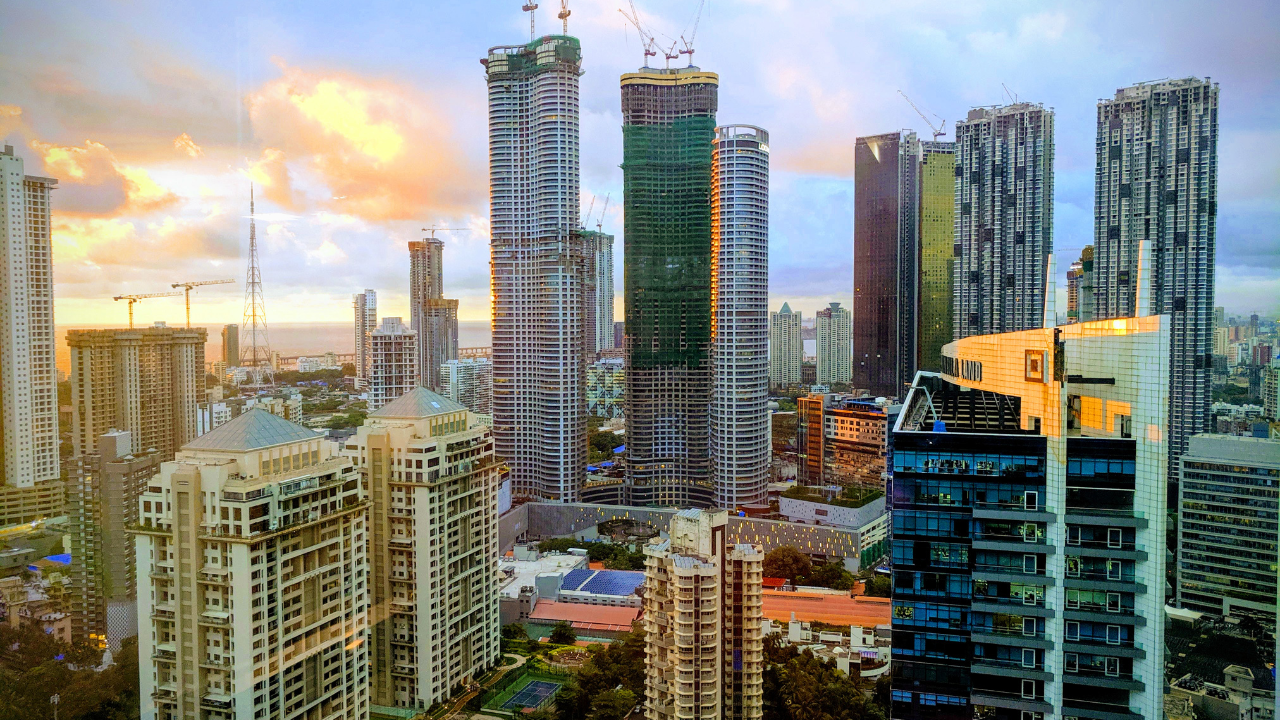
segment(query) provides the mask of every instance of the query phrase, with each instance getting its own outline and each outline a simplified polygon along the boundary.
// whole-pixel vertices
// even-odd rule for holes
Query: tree
[[[814,567],[810,575],[805,578],[807,584],[842,590],[852,589],[855,583],[855,577],[843,567],[842,562],[834,561]]]
[[[511,623],[502,626],[501,631],[502,638],[507,639],[519,639],[523,640],[529,637],[524,626],[518,623]]]
[[[549,639],[550,643],[561,645],[573,645],[576,641],[576,634],[570,623],[562,620],[555,625],[550,634]]]
[[[615,688],[604,692],[598,695],[592,700],[588,720],[623,720],[637,704],[636,695],[626,688]]]
[[[883,597],[887,598],[892,596],[890,579],[886,576],[882,574],[877,573],[866,581],[865,588],[865,595],[871,597]]]
[[[764,559],[763,572],[765,577],[785,578],[793,581],[808,576],[812,570],[811,563],[808,557],[792,546],[781,546],[769,552]]]
[[[607,707],[595,707],[596,699],[620,686],[632,695],[632,705],[644,695],[645,669],[645,639],[643,629],[634,629],[607,646],[595,645],[590,648],[590,656],[573,679],[568,682],[556,696],[556,708],[561,720],[590,720],[599,716],[592,714],[598,711],[607,712]],[[616,694],[613,699],[618,704],[623,704]]]
[[[810,651],[800,652],[793,646],[783,644],[778,636],[772,635],[765,639],[765,668],[763,680],[763,716],[765,720],[882,720],[885,716],[880,705],[867,699],[856,680],[836,669],[835,662],[818,660]]]
[[[527,655],[532,656],[544,649],[542,643],[536,638],[529,636],[526,645]]]

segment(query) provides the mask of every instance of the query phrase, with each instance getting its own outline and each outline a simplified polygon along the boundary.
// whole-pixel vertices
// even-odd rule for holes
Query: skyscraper
[[[920,141],[914,132],[906,131],[858,138],[855,143],[855,204],[853,342],[853,385],[881,396],[900,397],[922,361],[937,366],[940,349],[951,337],[951,280],[953,272],[954,142]]]
[[[711,360],[713,379],[709,419],[711,474],[715,507],[732,508],[765,501],[771,453],[770,425],[768,408],[769,364],[768,288],[769,140],[767,131],[754,126],[738,125],[716,128],[713,153],[711,277],[712,297],[712,337]]]
[[[1083,271],[1083,260],[1077,260],[1070,265],[1066,275],[1067,285],[1067,320],[1068,324],[1079,321],[1079,306],[1080,288]]]
[[[1037,104],[1019,103],[1013,105],[971,109],[966,120],[956,123],[955,186],[956,217],[953,333],[955,338],[1036,328],[1043,325],[1047,265],[1053,246],[1053,195],[1054,111]]]
[[[849,310],[840,307],[840,303],[834,301],[829,307],[816,312],[817,355],[817,384],[830,386],[837,383],[849,383],[852,375],[851,358],[851,316]]]
[[[492,361],[487,358],[468,358],[461,360],[450,360],[440,367],[441,380],[443,387],[442,395],[463,405],[472,412],[478,415],[492,415]]]
[[[307,428],[255,408],[184,446],[173,461],[164,463],[141,496],[140,525],[135,527],[139,672],[144,720],[215,716],[232,719],[325,717],[364,718],[369,714],[367,500],[353,462],[338,455],[336,446]]]
[[[359,382],[364,383],[368,382],[372,357],[372,334],[378,325],[376,292],[372,289],[367,289],[362,293],[353,295],[354,321],[354,333],[356,377]]]
[[[613,247],[615,239],[613,235],[597,231],[583,231],[582,235],[592,257],[592,283],[594,290],[591,299],[591,308],[589,312],[591,316],[593,353],[614,347],[614,272]]]
[[[418,347],[416,334],[404,325],[400,317],[384,317],[379,326],[371,335],[371,360],[370,364],[368,410],[373,411],[418,387]]]
[[[222,344],[222,360],[225,367],[234,367],[238,365],[239,361],[239,327],[235,324],[230,324],[224,326],[221,332]]]
[[[1183,79],[1140,84],[1117,90],[1114,99],[1098,102],[1097,121],[1093,306],[1098,318],[1122,317],[1140,313],[1162,313],[1171,315],[1169,472],[1171,497],[1175,497],[1180,458],[1191,435],[1209,430],[1213,342],[1217,188],[1218,84],[1191,77]]]
[[[500,475],[489,428],[462,405],[420,387],[371,413],[344,451],[358,466],[372,502],[369,517],[369,580],[372,702],[382,706],[423,708],[448,699],[456,687],[469,683],[498,662],[499,652],[497,495]],[[390,457],[405,458],[403,466],[385,462]]]
[[[647,716],[652,720],[674,720],[678,718],[720,718],[743,720],[763,717],[763,547],[754,544],[729,544],[726,538],[726,511],[682,510],[670,519],[669,539],[645,546],[645,582],[643,622],[646,642],[645,687]]]
[[[0,257],[3,261],[0,271],[0,469],[3,473],[3,485],[21,490],[33,490],[39,485],[60,478],[58,411],[54,348],[53,290],[50,233],[50,193],[57,185],[56,179],[25,175],[23,159],[6,145],[0,155]],[[15,496],[6,499],[23,502]]]
[[[458,344],[458,299],[443,299],[442,260],[444,243],[433,236],[417,241],[409,241],[411,330],[417,335],[418,371],[417,385],[435,390],[441,389],[440,366],[457,358]]]
[[[793,312],[785,301],[779,312],[770,312],[769,337],[769,379],[772,387],[783,388],[800,383],[804,348],[802,336],[802,318],[800,312]]]
[[[581,46],[575,37],[548,35],[523,45],[493,47],[485,59],[489,98],[494,409],[493,429],[496,453],[508,464],[514,495],[564,501],[576,500],[586,468],[585,372],[587,337],[586,323],[588,256],[579,227],[579,76],[581,72]]]
[[[1081,323],[961,339],[944,348],[942,374],[918,374],[893,433],[893,674],[891,714],[893,718],[951,720],[979,718],[1155,718],[1163,716],[1164,662],[1164,614],[1167,368],[1162,361],[1170,332],[1167,315]]]
[[[153,327],[112,330],[72,330],[67,333],[71,364],[72,443],[74,456],[78,458],[97,449],[99,436],[112,430],[129,431],[132,445],[128,452],[141,452],[156,448],[167,461],[185,443],[197,437],[197,405],[204,400],[205,380],[204,350],[207,337],[205,328],[171,328],[158,324]]]
[[[712,289],[712,160],[718,92],[718,75],[691,67],[662,69],[645,68],[622,76],[625,269],[627,480],[632,503],[709,506],[715,499],[710,477],[708,410],[711,397]]]

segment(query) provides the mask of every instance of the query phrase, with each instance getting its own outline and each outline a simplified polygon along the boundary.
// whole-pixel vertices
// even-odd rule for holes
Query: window
[[[1119,593],[1107,593],[1107,611],[1110,612],[1117,613],[1122,611],[1121,596]]]
[[[1108,528],[1108,538],[1107,543],[1109,548],[1122,548],[1122,532],[1120,528]]]
[[[1067,543],[1070,545],[1081,545],[1081,528],[1078,526],[1069,526],[1067,533]]]
[[[1107,580],[1122,580],[1122,565],[1121,561],[1113,560],[1108,560],[1106,566]]]
[[[1024,554],[1023,570],[1024,574],[1037,574],[1037,556],[1033,554]]]
[[[1108,625],[1106,628],[1106,640],[1107,644],[1118,645],[1121,643],[1121,626],[1117,625]]]
[[[1024,506],[1027,511],[1038,511],[1038,492],[1034,491],[1027,491],[1024,496]]]
[[[1024,679],[1022,682],[1022,697],[1025,699],[1034,699],[1037,697],[1036,682],[1035,680]]]
[[[1078,672],[1078,654],[1074,653],[1064,653],[1064,671],[1073,673]]]
[[[1075,621],[1067,621],[1065,624],[1065,634],[1067,640],[1078,641],[1079,639],[1079,622]]]
[[[1079,557],[1069,556],[1066,559],[1066,564],[1065,569],[1068,577],[1080,577],[1081,571],[1081,563]]]
[[[1037,633],[1037,624],[1035,618],[1023,618],[1023,625],[1022,634],[1025,636],[1035,636]]]
[[[1025,668],[1035,668],[1037,664],[1036,659],[1036,652],[1034,649],[1024,648],[1022,651],[1022,666]]]
[[[1080,591],[1072,589],[1066,589],[1066,607],[1070,609],[1078,609],[1080,606]]]
[[[1120,669],[1119,658],[1111,657],[1106,657],[1104,660],[1105,669],[1104,670],[1106,675],[1112,677],[1118,677],[1120,673]]]

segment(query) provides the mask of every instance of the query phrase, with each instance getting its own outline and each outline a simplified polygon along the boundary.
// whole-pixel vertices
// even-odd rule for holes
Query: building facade
[[[513,495],[564,501],[575,499],[586,472],[585,372],[587,341],[586,309],[590,304],[588,254],[579,226],[579,78],[582,58],[580,42],[574,37],[550,35],[524,45],[491,47],[486,58],[489,109],[493,362],[493,429],[496,452],[509,464]]]
[[[1097,108],[1097,168],[1095,188],[1095,279],[1091,295],[1097,318],[1123,317],[1141,313],[1165,313],[1172,317],[1170,356],[1170,458],[1171,498],[1175,498],[1179,460],[1191,435],[1209,431],[1212,388],[1217,186],[1218,84],[1192,77],[1119,88],[1113,99],[1100,101]]]
[[[616,347],[614,343],[614,261],[613,254],[615,237],[611,234],[595,231],[583,231],[582,235],[592,257],[591,283],[593,290],[589,312],[593,330],[591,351],[597,355],[600,351]]]
[[[458,300],[444,298],[442,272],[444,243],[433,236],[408,243],[410,262],[410,327],[417,336],[419,378],[417,385],[439,391],[443,386],[440,370],[443,364],[458,358]]]
[[[829,386],[838,383],[849,383],[852,378],[851,347],[851,334],[852,318],[849,310],[840,307],[840,303],[832,302],[829,307],[818,311],[816,315],[817,353],[817,384]]]
[[[1167,370],[1161,360],[1169,339],[1168,316],[1145,316],[966,338],[945,347],[942,374],[918,374],[893,435],[893,676],[891,716],[895,718],[1153,718],[1163,713]]]
[[[367,717],[369,713],[367,556],[367,503],[353,462],[336,454],[336,447],[306,428],[256,409],[185,445],[173,461],[165,462],[142,495],[135,539],[142,715],[145,720],[188,717],[217,717],[238,720]]]
[[[223,325],[221,332],[222,348],[222,353],[221,357],[224,367],[235,367],[239,365],[239,326],[235,324]]]
[[[495,455],[490,428],[462,405],[419,387],[372,413],[343,450],[358,467],[372,503],[369,524],[370,564],[371,696],[376,705],[424,709],[449,698],[455,688],[469,683],[498,663],[500,636],[497,576],[498,554],[497,522],[500,464]]]
[[[371,336],[371,357],[369,377],[369,394],[367,405],[370,411],[376,410],[384,405],[418,387],[418,347],[416,333],[406,327],[399,317],[385,317]]]
[[[133,452],[129,432],[112,431],[99,436],[96,451],[79,457],[68,484],[67,512],[70,520],[71,580],[63,606],[72,618],[72,636],[100,646],[104,643],[117,653],[123,639],[137,634],[136,596],[137,591],[133,540],[126,531],[138,522],[139,498],[159,470],[163,457],[158,450]]]
[[[624,416],[625,404],[625,360],[621,358],[607,358],[596,361],[587,367],[587,389],[588,413],[593,416],[611,418],[619,418]]]
[[[958,338],[1042,327],[1048,262],[1053,246],[1054,112],[1038,104],[1018,103],[1009,106],[971,109],[965,121],[956,122],[955,181],[955,238],[957,259],[953,281],[953,335]]]
[[[791,310],[788,303],[784,303],[780,311],[770,313],[769,324],[769,380],[772,387],[782,389],[802,382],[801,371],[804,348],[802,334],[802,314]]]
[[[357,381],[363,384],[368,381],[372,359],[372,335],[378,324],[376,291],[367,288],[363,293],[353,295],[355,346],[355,364]]]
[[[712,335],[711,362],[713,383],[709,413],[709,448],[714,505],[725,509],[765,502],[771,452],[770,421],[768,408],[769,370],[768,277],[769,171],[769,139],[767,131],[754,126],[739,125],[717,127],[713,152],[711,277],[712,281]]]
[[[915,369],[935,372],[940,370],[942,347],[953,339],[953,281],[956,258],[954,250],[955,188],[955,143],[942,141],[920,141],[919,168],[918,269],[915,280],[915,364],[909,373],[905,363],[900,362],[899,385],[891,397],[902,397],[913,379]]]
[[[23,159],[6,144],[0,154],[0,260],[4,261],[0,274],[0,469],[8,495],[37,495],[39,485],[60,479],[58,408],[54,348],[53,287],[50,232],[51,192],[58,185],[55,179],[25,175]],[[0,511],[2,517],[12,513]]]
[[[1182,457],[1182,478],[1179,486],[1177,606],[1221,616],[1251,615],[1268,625],[1275,616],[1277,603],[1277,512],[1280,508],[1280,441],[1260,438],[1202,434],[1190,437],[1188,450]]]
[[[712,384],[712,212],[713,156],[718,98],[718,75],[692,67],[663,69],[646,68],[622,76],[625,269],[627,483],[632,502],[708,506],[714,502],[709,453],[709,408]]]
[[[77,458],[96,449],[98,437],[112,430],[123,430],[130,434],[133,453],[156,449],[168,460],[184,444],[197,436],[197,407],[205,392],[204,349],[208,333],[202,328],[170,328],[158,324],[154,327],[113,330],[71,330],[67,334],[71,365],[71,391],[73,456]]]
[[[455,402],[460,403],[476,415],[492,415],[492,394],[493,390],[492,363],[488,358],[469,358],[464,360],[452,360],[445,363],[440,367],[440,375],[443,388],[441,394]]]
[[[887,491],[891,465],[889,435],[902,407],[884,399],[860,398],[838,394],[812,394],[797,400],[798,413],[797,428],[798,480],[805,486],[837,486]]]
[[[728,543],[725,536],[726,511],[706,512],[694,509],[679,512],[671,518],[670,539],[645,546],[646,563],[643,623],[646,640],[645,717],[649,720],[685,718],[759,718],[763,716],[763,549],[757,545]]]

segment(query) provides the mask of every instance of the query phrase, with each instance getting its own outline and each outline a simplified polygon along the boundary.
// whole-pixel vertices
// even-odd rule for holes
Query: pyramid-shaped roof
[[[780,311],[780,314],[793,314],[789,306],[789,303],[785,302]]]
[[[185,444],[182,449],[201,450],[247,451],[298,441],[311,440],[320,437],[315,431],[272,414],[262,408],[254,407],[226,423]]]
[[[418,419],[446,413],[467,410],[465,406],[422,387],[418,387],[371,413],[369,417],[407,419]]]

